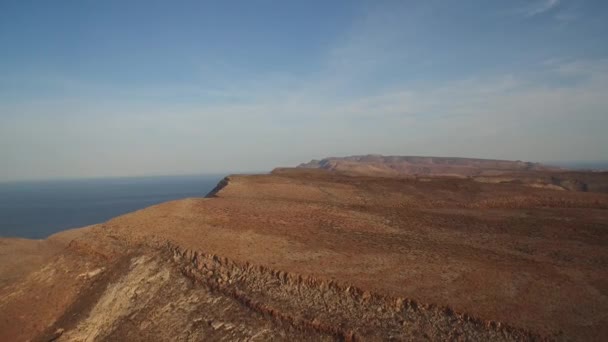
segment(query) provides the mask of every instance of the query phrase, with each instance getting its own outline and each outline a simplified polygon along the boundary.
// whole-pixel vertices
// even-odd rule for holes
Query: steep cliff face
[[[228,176],[227,176],[220,181],[220,182],[205,196],[210,198],[212,197],[216,197],[219,192],[228,185],[230,181],[230,177]]]
[[[128,214],[99,225],[58,234],[45,241],[31,242],[4,240],[0,242],[0,295],[0,341],[184,340],[422,340],[532,340],[555,339],[599,341],[608,333],[608,242],[606,232],[608,198],[605,194],[533,188],[517,182],[483,183],[470,179],[355,177],[317,170],[281,170],[271,175],[229,176],[207,198],[172,201]],[[23,260],[21,264],[8,264],[9,259]],[[18,259],[20,253],[28,253],[29,258]]]

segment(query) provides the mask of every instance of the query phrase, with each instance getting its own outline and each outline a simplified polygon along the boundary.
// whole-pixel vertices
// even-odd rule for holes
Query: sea
[[[114,217],[167,201],[192,197],[203,197],[212,190],[225,175],[200,175],[196,176],[165,176],[64,180],[15,182],[0,183],[0,237],[17,237],[35,239],[42,239],[62,230],[90,225],[104,222]]]

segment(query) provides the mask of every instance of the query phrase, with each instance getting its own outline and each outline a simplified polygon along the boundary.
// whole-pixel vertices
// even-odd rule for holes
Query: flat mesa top
[[[345,174],[321,169],[279,169],[268,175],[233,175],[221,182],[209,198],[192,198],[164,203],[118,217],[101,225],[54,235],[45,242],[81,254],[73,259],[62,253],[61,268],[79,270],[69,281],[62,278],[57,296],[49,295],[49,306],[38,305],[37,319],[50,322],[70,303],[56,298],[82,298],[83,279],[94,279],[99,272],[110,283],[112,274],[128,271],[129,280],[137,266],[127,267],[114,261],[134,253],[142,246],[172,245],[183,249],[214,255],[239,263],[263,266],[269,269],[352,285],[375,294],[412,299],[420,303],[448,306],[457,312],[488,320],[493,320],[548,336],[557,335],[580,340],[597,340],[608,333],[608,195],[598,192],[568,190],[558,185],[539,183],[537,179],[515,182],[505,175],[461,178],[455,177],[377,177]],[[16,318],[33,293],[47,290],[38,285],[43,274],[51,280],[58,275],[32,272],[21,284],[17,279],[8,281],[5,291],[13,286],[28,290],[29,296],[14,295],[6,300]],[[172,282],[191,289],[177,276]],[[10,337],[29,336],[12,330]],[[154,279],[146,268],[142,276]],[[132,265],[145,265],[147,258]],[[600,188],[589,182],[590,189]],[[101,295],[96,292],[89,299]]]
[[[103,226],[118,235],[124,234],[133,239],[144,239],[151,234],[188,248],[287,271],[350,283],[374,291],[413,298],[422,302],[449,306],[461,311],[544,332],[568,331],[574,334],[594,334],[606,329],[608,302],[608,234],[608,198],[605,194],[547,189],[512,183],[490,183],[467,179],[445,178],[408,179],[347,176],[324,171],[295,169],[279,171],[271,175],[230,176],[212,199],[190,199],[163,204],[112,220]]]

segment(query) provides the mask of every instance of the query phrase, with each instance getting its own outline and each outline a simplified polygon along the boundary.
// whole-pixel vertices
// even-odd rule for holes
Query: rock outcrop
[[[185,250],[169,245],[174,260],[185,275],[196,283],[235,299],[251,310],[302,332],[310,336],[323,335],[344,341],[391,340],[455,340],[459,339],[492,341],[534,341],[544,339],[528,331],[512,328],[498,322],[475,319],[465,314],[455,313],[451,308],[420,304],[411,300],[380,295],[349,285],[290,273],[248,263],[240,264],[215,255]]]

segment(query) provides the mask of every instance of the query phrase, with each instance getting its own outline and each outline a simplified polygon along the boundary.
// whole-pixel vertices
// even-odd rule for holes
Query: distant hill
[[[300,164],[298,168],[318,168],[345,173],[379,176],[380,175],[390,176],[407,175],[430,175],[463,177],[478,176],[492,176],[516,172],[541,171],[559,171],[561,168],[531,162],[467,158],[418,156],[393,156],[371,155],[359,155],[361,156],[337,157],[332,157],[319,160],[313,160],[307,163]]]
[[[552,162],[546,162],[547,165],[550,165],[575,170],[601,171],[608,171],[608,161],[556,161]]]
[[[532,187],[559,190],[608,193],[608,172],[569,169],[538,163],[519,161],[449,157],[405,156],[360,155],[339,158],[333,157],[301,164],[296,168],[305,169],[316,169],[348,175],[379,177],[400,177],[411,178],[446,177],[469,178],[477,182],[486,183],[517,183]]]

